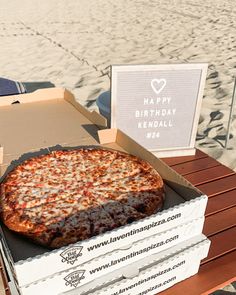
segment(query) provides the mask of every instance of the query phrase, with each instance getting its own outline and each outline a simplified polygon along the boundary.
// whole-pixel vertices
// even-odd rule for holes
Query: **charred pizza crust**
[[[155,169],[148,163],[132,155],[112,150],[95,148],[91,149],[83,149],[56,151],[27,160],[11,171],[1,185],[1,216],[3,221],[8,228],[31,239],[37,243],[50,248],[57,248],[86,239],[140,219],[155,213],[162,208],[164,200],[164,187],[163,180]]]

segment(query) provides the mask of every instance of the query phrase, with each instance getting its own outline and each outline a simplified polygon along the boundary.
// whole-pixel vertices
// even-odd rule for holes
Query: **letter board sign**
[[[196,153],[194,148],[201,104],[207,71],[207,64],[183,64],[161,65],[114,65],[111,70],[112,74],[111,91],[111,127],[120,129],[146,148],[155,154],[160,157],[180,155],[190,155]]]

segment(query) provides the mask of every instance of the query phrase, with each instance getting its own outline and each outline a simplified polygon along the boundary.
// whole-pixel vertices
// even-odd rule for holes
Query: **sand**
[[[33,5],[31,0],[18,0],[6,1],[0,0],[0,38],[1,42],[0,53],[1,76],[21,81],[33,82],[49,81],[56,86],[65,87],[72,91],[80,102],[91,109],[96,109],[95,101],[99,94],[109,89],[110,85],[110,64],[144,64],[202,62],[207,62],[209,65],[200,118],[196,146],[231,168],[236,169],[236,154],[234,148],[236,141],[236,109],[234,112],[230,130],[231,137],[226,150],[225,142],[236,69],[236,10],[234,1],[195,0],[171,1],[154,1],[136,0],[129,1],[87,0],[73,1],[59,0],[43,1],[35,0]]]
[[[99,94],[109,89],[110,85],[110,64],[146,64],[194,62],[207,62],[209,66],[201,113],[196,146],[231,168],[236,169],[236,153],[234,148],[236,144],[236,109],[234,113],[230,131],[232,135],[226,150],[225,145],[225,139],[236,71],[236,9],[234,0],[217,1],[211,0],[198,1],[192,0],[173,1],[149,0],[116,1],[108,0],[75,1],[57,0],[44,1],[34,0],[34,4],[29,0],[16,1],[18,0],[6,1],[0,0],[0,56],[1,76],[21,81],[33,82],[38,81],[50,81],[56,86],[65,87],[71,90],[79,101],[91,109],[96,109],[95,101]]]
[[[34,82],[49,81],[56,86],[69,88],[80,102],[91,109],[96,109],[96,97],[110,88],[110,64],[149,64],[170,63],[207,62],[209,67],[202,105],[197,137],[196,146],[205,152],[236,171],[236,105],[233,114],[233,118],[230,128],[231,138],[226,149],[225,140],[236,70],[236,8],[234,0],[172,0],[168,1],[156,0],[89,0],[52,0],[48,1],[36,0],[0,0],[0,76],[19,81]]]

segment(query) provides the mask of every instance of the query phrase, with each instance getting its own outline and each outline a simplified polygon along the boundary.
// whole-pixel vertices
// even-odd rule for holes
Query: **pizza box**
[[[204,235],[200,234],[184,242],[178,244],[164,251],[151,255],[146,259],[142,259],[118,270],[109,273],[101,277],[96,277],[88,283],[81,286],[80,283],[82,280],[86,280],[86,275],[83,268],[63,272],[59,274],[40,281],[35,282],[26,286],[20,288],[23,295],[41,295],[45,289],[46,291],[52,295],[65,294],[75,294],[79,295],[86,294],[101,294],[114,295],[122,291],[126,294],[137,294],[141,289],[145,289],[152,286],[151,280],[146,278],[150,276],[155,283],[159,283],[168,278],[178,275],[179,280],[185,279],[187,275],[195,274],[198,270],[200,260],[206,257],[209,249],[210,242]],[[172,283],[176,283],[177,277],[176,278]],[[135,283],[138,285],[135,288]]]
[[[64,148],[87,146],[91,147],[98,146],[120,150],[138,156],[151,163],[158,171],[164,180],[166,189],[166,197],[163,210],[149,217],[83,241],[55,250],[51,250],[35,244],[21,237],[9,230],[2,224],[2,229],[9,259],[14,266],[17,277],[21,277],[18,284],[22,285],[21,281],[24,276],[24,283],[30,283],[37,280],[82,264],[107,253],[129,246],[138,241],[198,218],[203,217],[207,202],[207,197],[164,163],[121,131],[116,129],[103,129],[106,125],[106,119],[95,112],[90,112],[79,104],[71,93],[64,89],[53,88],[39,90],[32,93],[13,96],[2,97],[0,103],[0,127],[1,131],[0,144],[0,175],[2,180],[12,168],[23,160],[36,155],[47,153],[52,150]]]
[[[201,260],[205,258],[208,254],[210,243],[209,239],[205,239],[200,242],[161,262],[162,263],[157,263],[152,266],[140,271],[138,276],[131,278],[127,278],[101,289],[90,291],[85,294],[102,295],[115,295],[119,294],[130,295],[145,295],[143,294],[153,295],[158,293],[174,285],[179,282],[184,280],[194,275],[198,272]],[[74,291],[76,292],[64,293],[70,295],[81,295],[84,293]]]
[[[120,269],[112,272],[104,276],[97,278],[91,282],[81,286],[77,287],[81,277],[80,272],[77,272],[77,278],[67,275],[67,279],[75,286],[71,291],[61,292],[61,290],[58,292],[55,291],[56,282],[53,288],[50,292],[51,295],[56,294],[78,295],[87,294],[110,294],[108,290],[115,290],[114,295],[117,293],[118,288],[124,292],[130,290],[134,287],[132,282],[132,286],[125,287],[127,282],[136,277],[140,280],[137,285],[143,284],[142,275],[145,271],[157,266],[159,266],[157,270],[156,274],[152,275],[148,280],[154,279],[166,273],[178,268],[178,276],[180,273],[179,267],[184,264],[186,267],[186,260],[180,263],[178,262],[167,268],[161,267],[163,263],[170,259],[175,262],[183,252],[190,249],[196,251],[195,248],[201,247],[200,254],[202,260],[207,254],[209,249],[210,241],[202,234],[201,234],[158,253],[147,257]],[[3,261],[1,261],[6,271],[4,275],[6,282],[5,286],[11,295],[19,295],[30,294],[31,290],[34,290],[34,295],[35,295],[35,288],[41,289],[40,283],[45,284],[45,280],[40,281],[28,285],[27,288],[23,287],[19,288],[11,268],[9,265],[9,261],[3,253],[2,243],[0,243],[0,251]],[[191,263],[199,265],[198,258],[194,253],[191,259]],[[181,280],[185,279],[185,274],[180,280],[175,280],[176,283]],[[135,293],[127,293],[131,295]]]
[[[52,289],[53,285],[57,290],[68,291],[74,288],[73,284],[68,284],[66,278],[79,273],[81,278],[76,286],[80,286],[90,282],[102,276],[105,276],[111,272],[122,268],[142,259],[146,258],[166,249],[170,248],[188,239],[201,234],[204,222],[204,217],[198,219],[171,229],[160,234],[155,235],[132,244],[128,249],[120,249],[94,259],[88,262],[75,267],[70,268],[68,271],[63,271],[54,275],[50,276],[45,280],[34,281],[35,291],[38,295],[44,289]],[[18,276],[18,278],[21,282],[23,287],[27,288],[30,284],[25,283],[24,277]],[[136,267],[139,267],[138,261]],[[120,273],[121,277],[124,273]]]

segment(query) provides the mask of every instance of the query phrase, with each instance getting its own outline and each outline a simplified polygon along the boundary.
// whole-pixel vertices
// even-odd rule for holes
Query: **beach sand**
[[[156,0],[121,0],[117,1],[109,0],[52,0],[48,1],[30,0],[0,0],[0,76],[11,79],[26,82],[36,82],[49,81],[56,86],[65,87],[72,91],[79,102],[91,109],[97,109],[95,101],[99,94],[110,89],[110,64],[147,64],[205,62],[209,65],[207,78],[202,105],[197,137],[196,146],[205,152],[236,171],[236,105],[234,109],[232,124],[230,128],[231,138],[226,150],[225,145],[225,140],[236,70],[236,8],[234,0],[172,0],[168,1]]]
[[[80,102],[91,109],[96,109],[95,101],[99,94],[109,89],[110,85],[110,64],[151,64],[168,63],[207,62],[209,66],[198,131],[196,146],[226,165],[236,170],[236,110],[234,110],[233,119],[230,130],[231,136],[227,150],[225,146],[225,139],[236,71],[236,11],[235,2],[231,0],[222,1],[206,0],[195,1],[191,0],[174,1],[148,0],[116,1],[102,0],[80,1],[52,0],[46,2],[35,0],[33,5],[30,0],[19,1],[15,0],[9,1],[0,0],[1,9],[0,14],[0,54],[1,76],[21,81],[33,82],[38,81],[49,81],[60,87],[65,87],[72,91]]]

